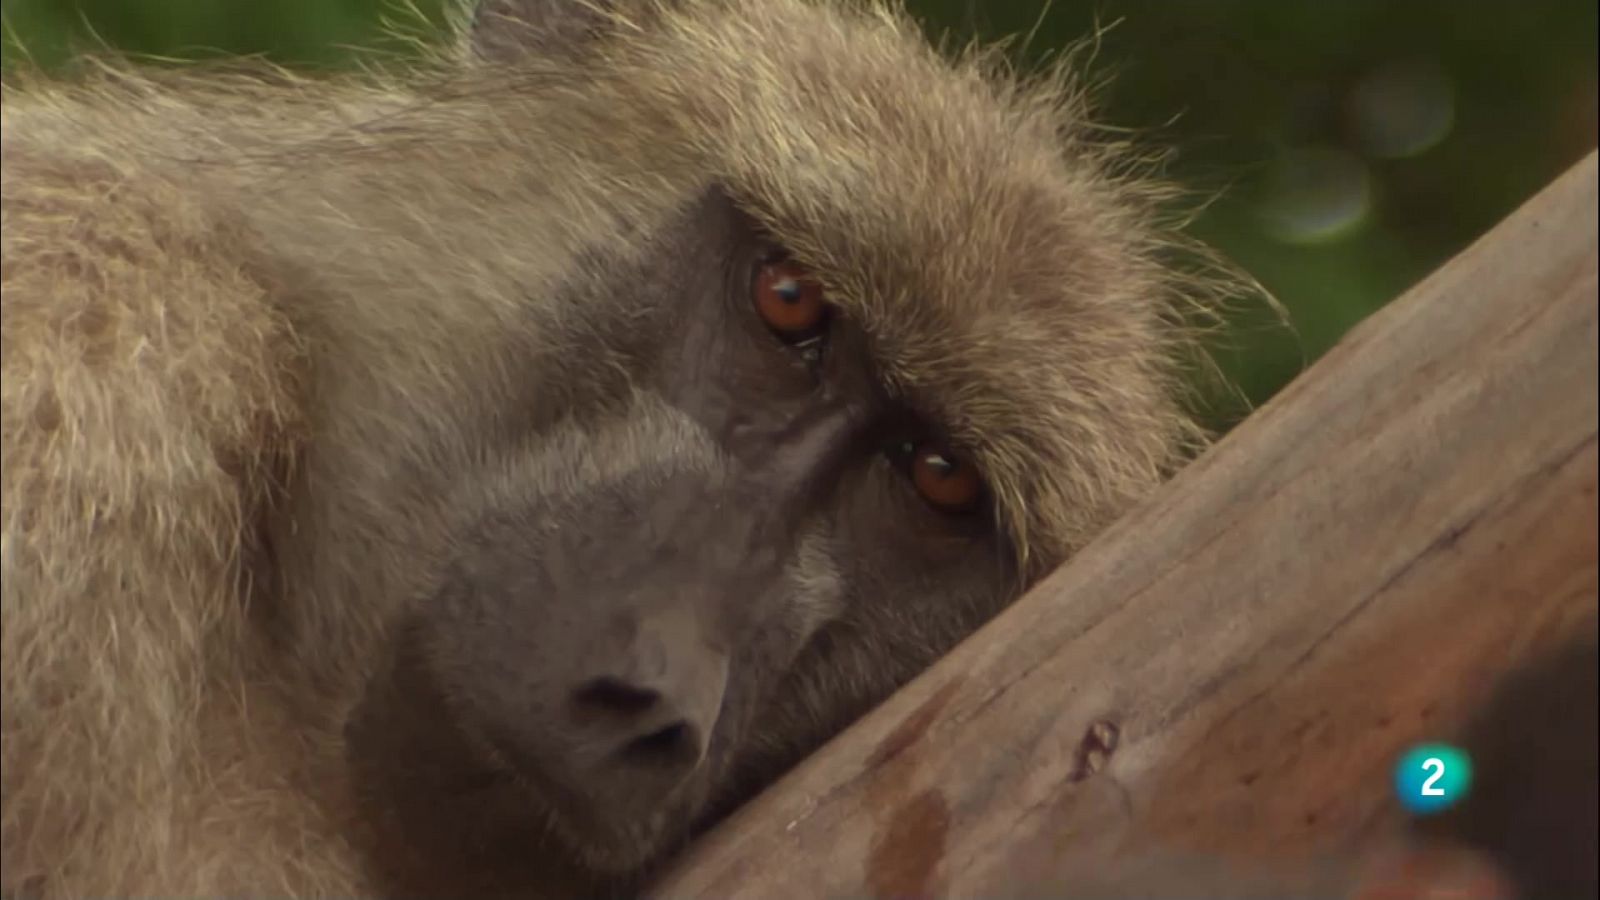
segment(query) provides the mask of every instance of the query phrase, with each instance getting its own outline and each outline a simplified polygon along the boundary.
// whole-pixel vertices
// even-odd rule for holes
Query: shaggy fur
[[[339,731],[393,614],[385,599],[418,591],[427,561],[447,553],[435,515],[410,501],[412,485],[446,478],[485,421],[515,427],[500,405],[521,370],[526,304],[571,279],[594,246],[624,255],[707,184],[718,184],[825,280],[831,295],[870,334],[889,383],[975,454],[990,480],[1006,536],[1032,576],[1058,563],[1158,482],[1197,437],[1175,398],[1186,333],[1181,310],[1203,290],[1168,265],[1174,242],[1155,217],[1163,190],[1137,177],[1121,149],[1093,139],[1078,94],[1063,77],[1022,85],[985,56],[941,59],[901,14],[863,6],[766,0],[637,6],[575,54],[535,53],[312,81],[271,70],[103,72],[69,84],[30,77],[7,85],[3,100],[3,891],[9,896],[353,894],[371,890],[353,845]]]

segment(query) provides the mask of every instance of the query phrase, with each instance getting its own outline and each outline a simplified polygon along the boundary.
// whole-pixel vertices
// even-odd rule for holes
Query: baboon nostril
[[[612,678],[600,678],[586,684],[575,692],[574,699],[581,707],[619,714],[637,714],[649,710],[660,698],[660,694],[653,689],[637,687]]]
[[[624,758],[639,764],[678,764],[692,761],[698,754],[693,737],[693,729],[687,722],[680,721],[635,739],[627,744],[622,751]]]

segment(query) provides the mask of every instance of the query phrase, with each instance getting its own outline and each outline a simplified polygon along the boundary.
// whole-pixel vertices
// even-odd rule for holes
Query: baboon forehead
[[[1169,244],[1154,216],[1159,190],[1131,176],[1116,149],[1091,137],[1080,95],[1064,75],[1025,84],[978,54],[946,59],[903,16],[871,5],[764,0],[676,5],[608,56],[625,83],[639,87],[655,120],[681,123],[682,136],[755,218],[828,283],[833,299],[870,334],[887,377],[983,461],[1014,537],[1050,556],[1064,552],[1156,481],[1169,466],[1189,427],[1173,402],[1170,378],[1181,334],[1171,316],[1175,285],[1162,261]]]

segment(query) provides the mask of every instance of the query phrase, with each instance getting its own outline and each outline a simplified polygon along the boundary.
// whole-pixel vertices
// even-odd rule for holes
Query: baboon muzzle
[[[466,648],[503,647],[507,657],[485,663],[516,674],[489,730],[511,745],[502,749],[604,821],[658,805],[689,779],[706,756],[722,714],[731,658],[750,636],[773,627],[785,604],[759,602],[768,592],[785,591],[805,508],[817,492],[851,419],[844,412],[767,424],[740,422],[715,434],[682,412],[655,400],[639,400],[619,416],[594,425],[565,428],[522,470],[530,487],[525,514],[490,520],[473,551],[496,561],[465,565],[481,603],[499,608],[521,605],[519,619],[535,623],[515,641],[481,635],[461,642]]]

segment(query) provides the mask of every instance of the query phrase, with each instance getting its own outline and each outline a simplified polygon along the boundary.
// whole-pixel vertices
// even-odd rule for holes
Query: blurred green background
[[[1597,3],[1578,0],[1057,0],[908,0],[931,34],[955,42],[1032,34],[1011,50],[1019,63],[1031,66],[1098,31],[1091,72],[1106,79],[1100,118],[1177,149],[1167,174],[1205,194],[1218,194],[1192,229],[1259,279],[1287,307],[1290,328],[1261,308],[1242,311],[1214,352],[1247,402],[1259,404],[1340,338],[1346,330],[1464,247],[1597,144]],[[74,46],[102,44],[140,53],[184,58],[256,52],[293,65],[336,66],[349,63],[352,47],[396,47],[384,38],[383,22],[437,20],[440,0],[409,0],[410,13],[388,0],[5,0],[5,66],[26,55],[41,66],[59,64]],[[1239,399],[1215,398],[1211,416],[1223,428],[1247,408]]]

